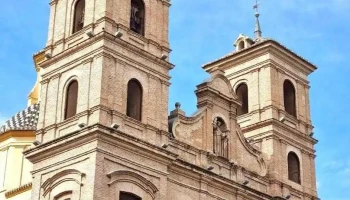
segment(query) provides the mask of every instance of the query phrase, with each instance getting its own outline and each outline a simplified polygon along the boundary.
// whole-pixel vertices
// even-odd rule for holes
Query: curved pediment
[[[49,178],[43,183],[41,187],[43,190],[43,195],[44,197],[51,193],[56,194],[56,192],[58,196],[62,193],[69,192],[62,189],[61,185],[65,185],[71,187],[70,189],[75,188],[77,189],[74,191],[78,191],[78,187],[79,188],[83,186],[83,180],[85,176],[85,174],[80,172],[80,171],[73,169],[69,169],[58,172],[54,175],[50,178]],[[69,190],[70,193],[73,190]]]
[[[211,78],[205,82],[197,86],[196,94],[198,99],[197,104],[198,110],[194,116],[186,117],[184,113],[180,108],[180,104],[177,103],[176,109],[172,111],[169,117],[170,132],[175,139],[182,144],[185,144],[204,151],[213,156],[227,161],[227,163],[232,160],[236,165],[263,176],[266,175],[267,170],[266,165],[261,152],[248,143],[241,131],[236,117],[237,109],[241,105],[229,81],[225,76],[223,71],[219,70],[213,70],[211,74]],[[192,163],[196,163],[195,152],[189,153],[183,150],[178,152],[180,156]]]
[[[194,115],[190,117],[182,116],[177,117],[172,119],[172,126],[171,132],[175,138],[187,144],[195,146],[200,145],[201,145],[201,136],[203,133],[204,121],[203,117],[205,113],[203,109],[199,109]]]
[[[225,77],[224,72],[220,70],[216,70],[212,72],[212,75],[210,79],[205,82],[207,83],[206,85],[228,98],[236,100],[238,99],[231,85],[229,80]],[[197,87],[200,88],[200,86]]]
[[[131,171],[123,170],[117,170],[119,171],[114,171],[107,174],[107,177],[110,178],[110,182],[107,184],[110,186],[117,183],[124,182],[128,182],[136,185],[146,192],[154,198],[155,197],[155,193],[158,192],[158,188],[149,180],[137,173]]]
[[[240,165],[252,171],[258,172],[260,174],[258,175],[265,176],[267,173],[267,168],[262,152],[256,149],[248,142],[247,141],[241,132],[241,130],[239,129],[237,129],[236,133],[237,137],[238,135],[239,141],[243,146],[246,151],[241,153],[246,153],[250,155],[251,156],[243,156],[243,160],[242,158],[238,163],[238,165]],[[248,160],[250,159],[253,161],[251,162],[246,162],[250,164],[246,164],[244,163]],[[256,164],[257,165],[252,165],[249,163],[251,163],[255,162]]]

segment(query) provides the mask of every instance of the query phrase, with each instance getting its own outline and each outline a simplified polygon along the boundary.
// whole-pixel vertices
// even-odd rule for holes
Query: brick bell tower
[[[237,111],[238,115],[237,119],[244,135],[250,143],[258,147],[268,158],[268,176],[271,180],[270,191],[271,195],[280,198],[311,200],[317,199],[315,163],[315,152],[314,145],[318,142],[313,137],[313,128],[310,115],[309,86],[308,76],[317,69],[315,65],[290,50],[275,40],[262,37],[262,33],[259,21],[259,13],[256,12],[255,39],[240,34],[234,44],[236,50],[223,58],[207,64],[203,68],[208,72],[216,70],[223,70],[228,78],[242,105]]]
[[[76,200],[139,199],[164,199],[165,191],[156,189],[162,184],[167,184],[161,165],[156,168],[157,163],[166,162],[168,155],[160,147],[168,137],[168,102],[169,72],[174,66],[167,60],[170,52],[168,38],[168,14],[171,0],[53,0],[50,3],[50,16],[47,45],[44,49],[45,59],[39,64],[42,71],[40,113],[36,134],[35,147],[25,152],[27,158],[34,164],[32,200]],[[155,151],[159,153],[158,157],[152,157]]]

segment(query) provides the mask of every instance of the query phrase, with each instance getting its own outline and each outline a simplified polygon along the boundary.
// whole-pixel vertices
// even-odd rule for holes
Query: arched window
[[[64,119],[70,118],[71,117],[75,115],[77,110],[77,106],[78,90],[78,82],[74,80],[68,85],[66,95],[65,112]]]
[[[239,42],[239,46],[238,50],[241,50],[245,48],[245,46],[244,41],[240,41],[242,42]]]
[[[65,191],[67,192],[63,192],[59,194],[54,197],[54,200],[71,200],[73,192],[72,194],[72,191]]]
[[[128,116],[137,120],[141,121],[142,103],[142,89],[141,84],[135,79],[133,79],[128,82],[127,99],[127,116]]]
[[[289,180],[294,181],[292,182],[300,183],[300,165],[298,157],[294,152],[290,152],[288,155],[288,174]]]
[[[237,87],[236,91],[237,97],[238,95],[238,99],[242,104],[242,106],[237,109],[237,113],[238,117],[240,115],[247,114],[248,112],[248,88],[246,84],[245,83],[242,83]]]
[[[142,198],[138,197],[138,196],[131,193],[125,192],[120,192],[120,198],[118,199],[123,200],[142,200]]]
[[[145,12],[143,0],[131,0],[131,5],[130,24],[130,29],[135,32],[141,35],[144,35],[144,32]]]
[[[74,15],[73,28],[73,32],[71,33],[74,33],[78,31],[83,29],[84,25],[85,6],[85,0],[78,0],[75,5],[74,10]]]
[[[295,89],[292,83],[288,80],[287,79],[284,83],[283,87],[284,97],[284,103],[285,111],[289,114],[295,117],[296,117],[296,100]]]

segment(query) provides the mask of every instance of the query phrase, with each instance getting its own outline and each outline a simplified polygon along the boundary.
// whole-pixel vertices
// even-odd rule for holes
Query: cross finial
[[[255,29],[254,34],[255,32],[255,39],[261,38],[262,32],[260,27],[259,18],[260,15],[258,11],[259,4],[259,0],[255,0],[255,6],[254,4],[253,9],[257,10],[256,11],[255,15],[256,19]]]
[[[258,12],[259,3],[258,0],[256,0],[256,2],[254,6],[253,5],[253,9],[257,10],[256,11],[257,14]]]

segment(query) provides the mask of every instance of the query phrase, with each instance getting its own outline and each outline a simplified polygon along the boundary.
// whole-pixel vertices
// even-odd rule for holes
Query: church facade
[[[30,98],[38,116],[29,128],[23,128],[29,124],[22,124],[21,130],[32,131],[33,146],[26,144],[22,150],[31,172],[30,187],[22,191],[32,191],[25,199],[38,200],[237,200],[268,200],[272,199],[317,200],[314,145],[318,142],[313,136],[310,114],[308,75],[317,69],[314,65],[276,41],[262,37],[258,13],[254,39],[240,34],[235,42],[235,51],[203,66],[203,70],[210,74],[210,79],[198,85],[195,93],[197,97],[197,112],[191,116],[187,116],[178,102],[168,116],[169,71],[175,67],[169,61],[168,23],[170,0],[51,0],[50,5],[50,19],[47,46],[34,56],[39,78]],[[16,117],[7,122],[0,132],[0,136],[12,129]],[[9,196],[14,197],[20,193],[18,189]],[[21,188],[20,182],[16,187]]]

